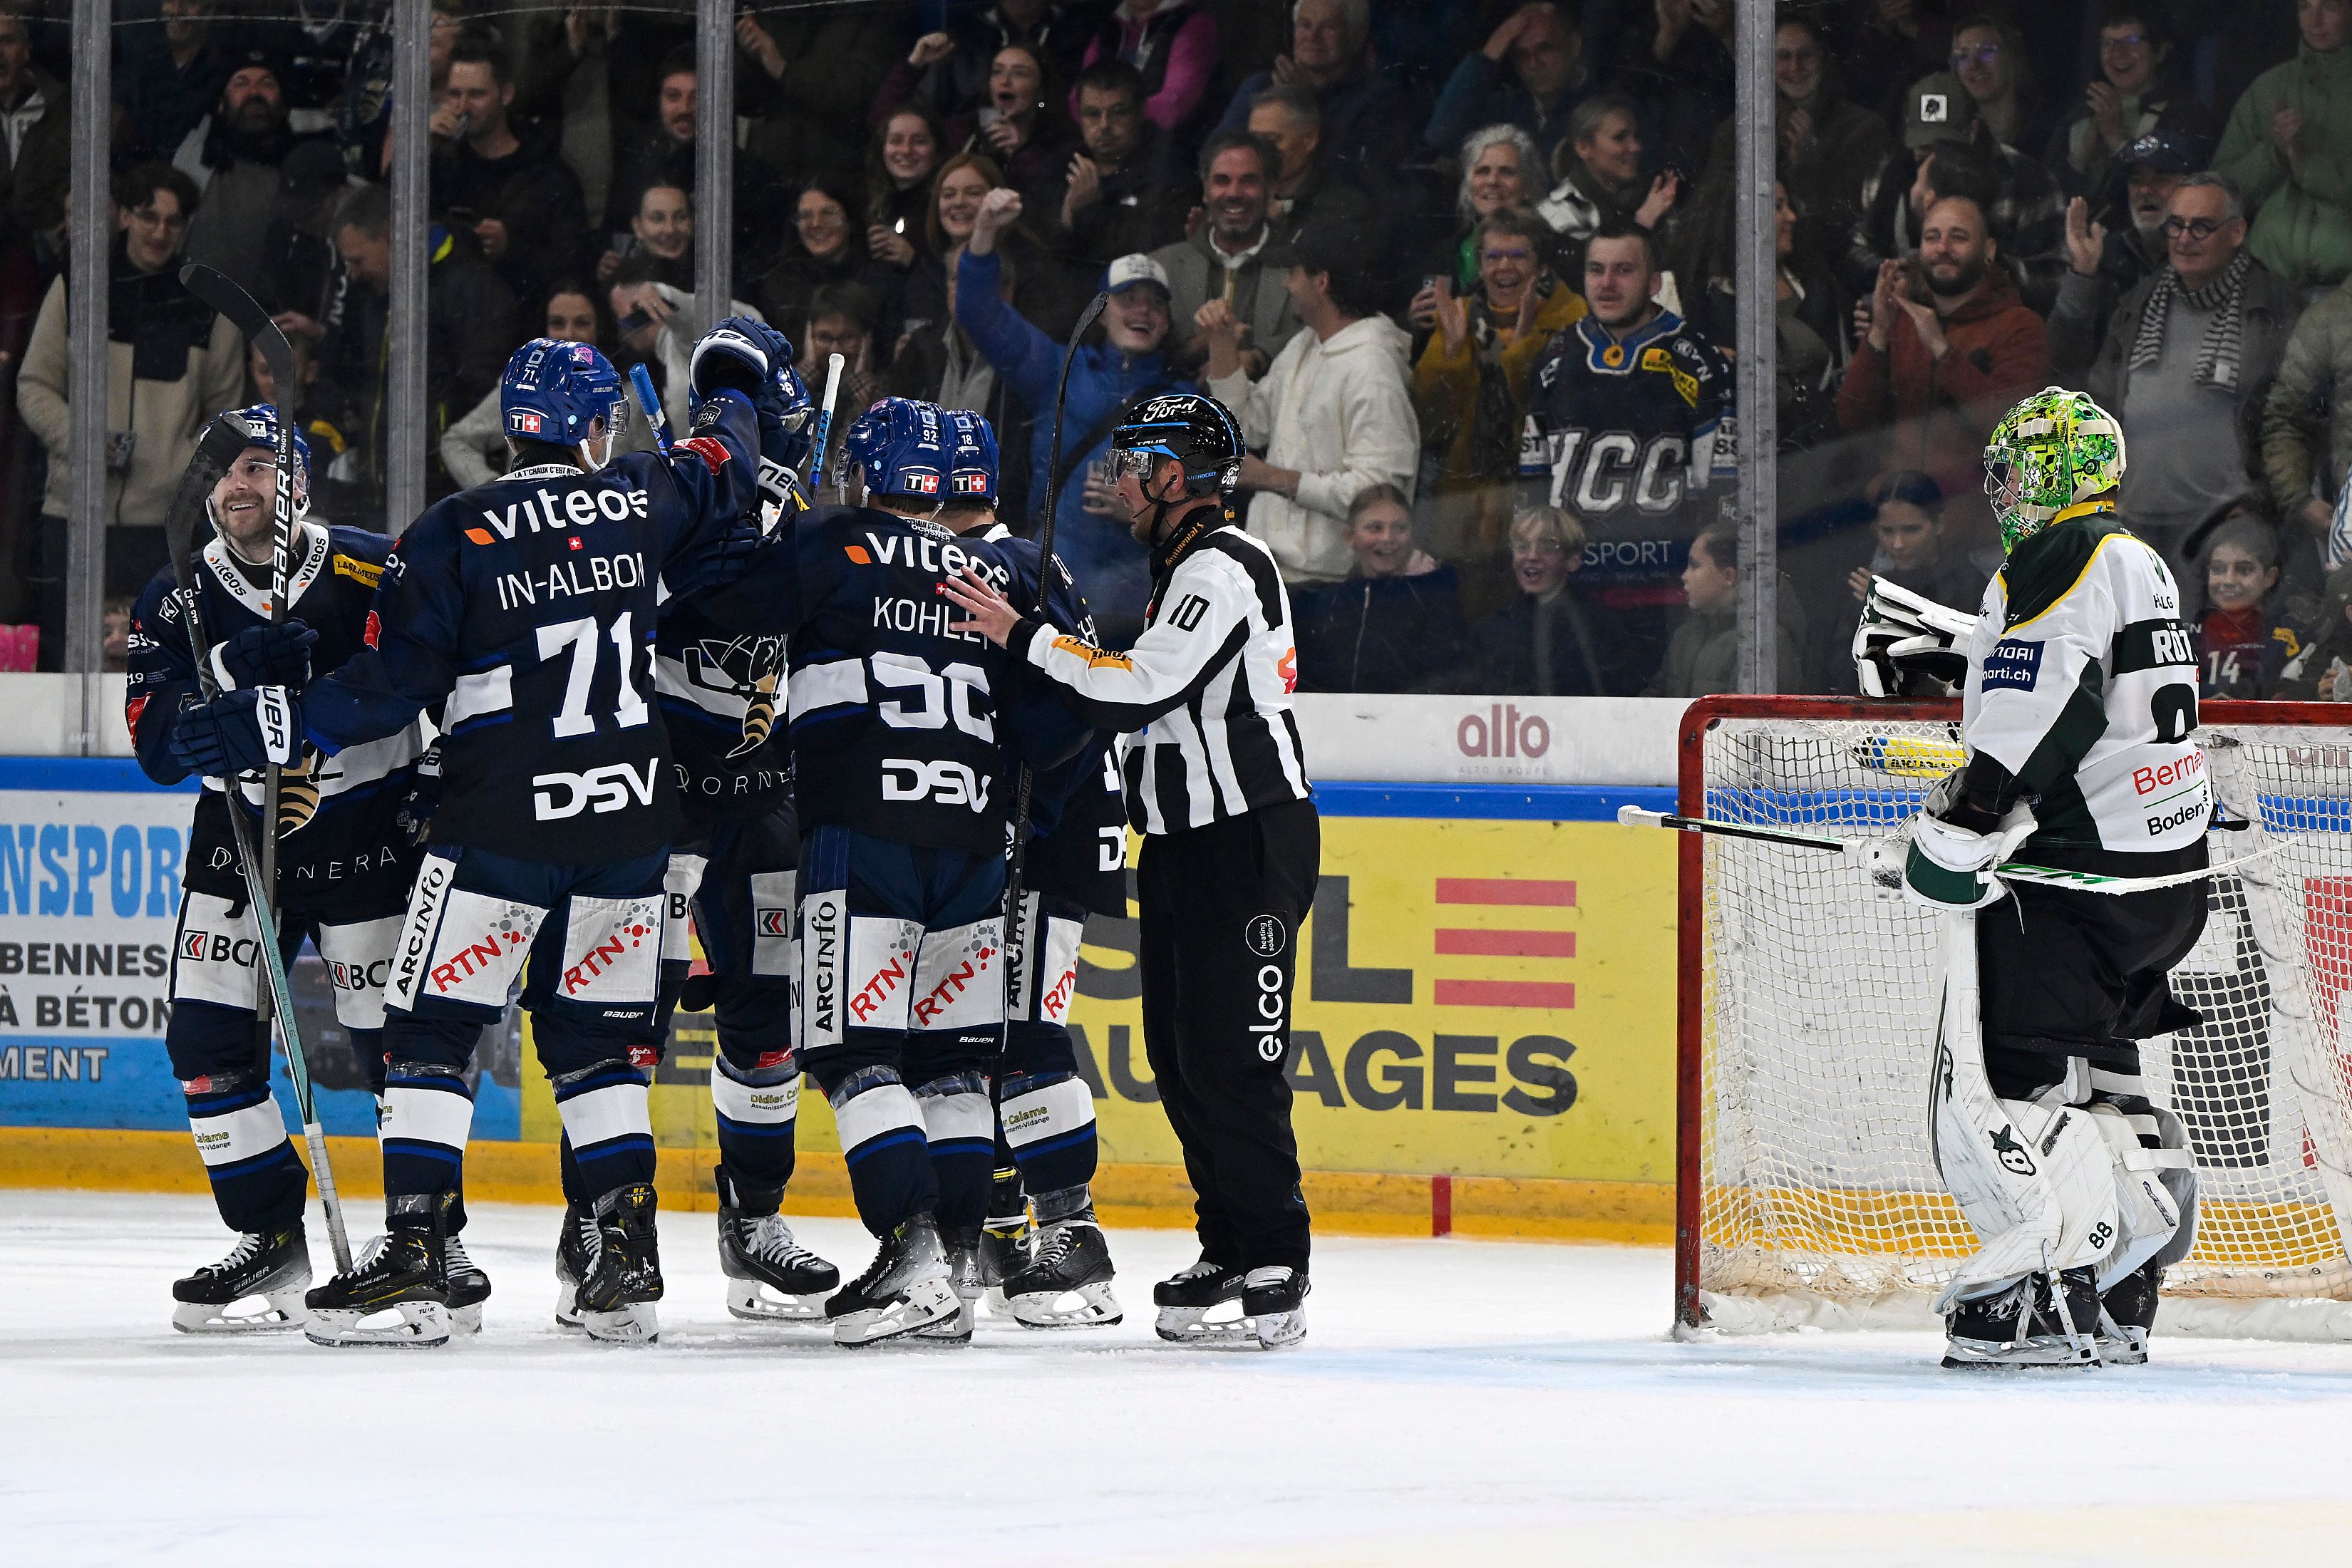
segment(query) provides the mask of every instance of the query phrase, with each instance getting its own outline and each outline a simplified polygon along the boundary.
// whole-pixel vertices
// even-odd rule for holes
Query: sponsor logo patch
[[[2004,641],[2000,643],[1987,655],[1982,674],[1983,689],[2009,688],[2031,691],[2036,685],[2044,646],[2042,642]]]

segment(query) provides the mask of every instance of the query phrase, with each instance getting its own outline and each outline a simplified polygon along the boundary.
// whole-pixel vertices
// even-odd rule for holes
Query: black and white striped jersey
[[[1290,699],[1297,679],[1294,631],[1285,587],[1266,546],[1213,511],[1216,524],[1181,531],[1155,570],[1155,589],[1141,637],[1125,653],[1110,653],[1033,616],[1015,628],[1013,644],[1026,662],[1062,687],[1086,719],[1127,732],[1123,764],[1129,821],[1142,834],[1166,834],[1310,796],[1310,791]]]

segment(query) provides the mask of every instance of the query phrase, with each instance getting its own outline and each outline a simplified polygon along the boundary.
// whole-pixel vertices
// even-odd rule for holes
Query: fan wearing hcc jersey
[[[615,371],[593,347],[539,338],[516,352],[501,383],[501,405],[514,465],[502,478],[434,504],[408,528],[386,561],[362,649],[296,698],[271,687],[291,731],[331,757],[408,725],[423,709],[442,703],[444,790],[392,959],[386,991],[383,1159],[389,1243],[307,1297],[309,1337],[320,1343],[443,1343],[447,1338],[446,1234],[474,1108],[465,1075],[482,1027],[501,1016],[516,981],[600,1230],[595,1264],[577,1292],[582,1325],[598,1338],[643,1342],[656,1331],[650,1304],[662,1295],[644,1041],[655,1007],[665,922],[665,869],[680,822],[665,725],[656,705],[652,645],[662,589],[688,593],[739,571],[759,536],[751,512],[762,447],[781,438],[782,339],[761,323],[728,320],[697,343],[689,371],[697,433],[667,455],[611,453],[625,403]],[[278,759],[251,713],[220,700],[217,743],[234,766]]]
[[[2197,742],[2197,651],[2175,582],[2158,552],[2131,533],[2116,508],[2126,453],[2117,422],[2087,396],[2053,386],[2016,405],[1991,435],[1985,464],[2008,560],[1989,586],[1968,650],[1963,716],[1967,764],[1934,787],[1914,826],[1904,880],[1912,901],[1948,912],[1944,1015],[1930,1104],[1934,1149],[1948,1186],[1983,1244],[1943,1292],[1949,1367],[2143,1363],[2163,1268],[2189,1250],[2197,1194],[2182,1122],[2148,1098],[2138,1042],[2196,1024],[2198,1016],[2173,997],[2166,976],[2194,945],[2206,921],[2206,834],[2214,801]],[[2012,856],[2025,863],[2109,878],[2184,878],[2174,884],[2120,894],[2006,881],[1995,873]]]

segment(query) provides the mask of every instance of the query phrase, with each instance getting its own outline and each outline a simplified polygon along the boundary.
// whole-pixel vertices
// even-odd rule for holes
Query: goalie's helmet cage
[[[1999,522],[2005,553],[2043,530],[2069,509],[2119,487],[2127,463],[2125,439],[2118,422],[2087,395],[2053,385],[2018,403],[1994,429],[1985,448],[1986,489]]]
[[[1687,834],[1681,837],[1676,1318],[1683,1329],[1757,1330],[1813,1325],[1930,1328],[1934,1296],[1979,1244],[1937,1173],[1927,1114],[1940,998],[1937,916],[1878,886],[1867,858]],[[2200,1190],[2193,1251],[2167,1272],[2161,1333],[2352,1337],[2352,711],[2334,704],[2203,703],[2200,736],[2225,819],[2251,825],[2211,835],[2212,877],[2204,936],[2171,974],[2174,990],[2204,1016],[2200,1026],[2141,1044],[2147,1091],[2184,1121]],[[1872,702],[1852,699],[1724,697],[1695,702],[1682,725],[1680,811],[1687,815],[1852,839],[1892,841],[1936,780],[1960,760],[1958,702]]]

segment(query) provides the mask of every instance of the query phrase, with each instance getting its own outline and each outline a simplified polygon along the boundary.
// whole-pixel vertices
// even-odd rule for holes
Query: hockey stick
[[[805,481],[811,504],[814,504],[823,482],[826,455],[845,362],[844,354],[836,353],[829,355],[827,375],[809,459],[809,467]]]
[[[666,426],[666,417],[646,363],[640,362],[630,367],[629,376],[643,416],[650,427],[659,451],[666,456],[670,448],[670,437]]]
[[[1034,782],[1033,769],[1024,762],[1019,765],[1016,783],[1013,838],[1009,855],[1006,888],[1006,951],[1019,959],[1007,964],[1007,1004],[1002,1035],[1008,1048],[1010,1019],[1026,983],[1022,972],[1034,957],[1023,939],[1024,879],[1030,836],[1030,810]],[[1088,331],[1106,310],[1109,297],[1108,292],[1098,292],[1082,311],[1067,341],[1057,384],[1052,431],[1051,459],[1040,538],[1035,610],[1042,610],[1046,594],[1047,573],[1052,569],[1055,525],[1063,477],[1068,467],[1063,456],[1066,392],[1076,350]]]
[[[339,1273],[350,1270],[352,1257],[346,1230],[281,952],[278,915],[234,777],[224,780],[226,810],[258,936],[268,984],[266,1000],[271,1003],[328,1226]],[[210,648],[194,578],[193,542],[194,522],[214,486],[245,445],[234,427],[216,423],[206,431],[177,489],[164,526],[200,692],[207,703],[220,693],[209,664]]]
[[[2248,855],[2193,870],[2154,877],[2115,877],[2016,862],[2003,862],[1990,868],[1995,875],[2019,882],[2117,895],[2147,891],[2184,885],[2217,876],[2273,854],[2297,840],[2281,839]],[[1616,818],[1622,825],[1659,826],[1675,830],[1857,856],[1895,841],[1892,839],[1854,839],[1802,834],[1652,811],[1629,804],[1620,807]]]

